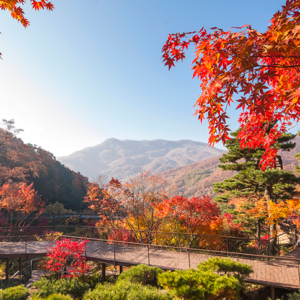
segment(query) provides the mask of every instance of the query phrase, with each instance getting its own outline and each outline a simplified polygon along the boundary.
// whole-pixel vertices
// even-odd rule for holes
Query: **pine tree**
[[[283,170],[283,165],[281,155],[277,155],[276,168],[274,169],[268,169],[262,172],[259,166],[264,150],[260,148],[248,150],[249,148],[240,149],[240,144],[237,138],[239,130],[238,131],[231,133],[232,139],[227,141],[225,145],[228,150],[220,159],[222,164],[218,166],[224,171],[235,171],[239,172],[228,179],[225,179],[223,182],[213,183],[215,193],[222,193],[214,198],[215,201],[224,202],[237,197],[255,195],[262,197],[267,195],[275,202],[292,198],[292,197],[295,192],[295,184],[299,182],[299,179],[292,172]],[[290,141],[295,138],[296,135],[290,134],[286,134],[278,140],[276,146],[277,150],[289,151],[295,147],[296,143]]]
[[[278,203],[292,198],[295,193],[295,184],[300,182],[298,178],[292,172],[283,170],[283,165],[281,156],[277,154],[275,168],[273,169],[267,169],[262,172],[259,166],[263,154],[265,150],[264,148],[251,149],[247,148],[241,149],[239,141],[237,138],[239,130],[235,132],[231,133],[232,139],[227,141],[225,145],[229,151],[220,158],[221,163],[220,168],[225,171],[236,171],[237,173],[230,178],[218,183],[213,183],[214,192],[222,194],[215,196],[214,200],[227,203],[232,199],[244,197],[249,199],[255,197],[259,199],[264,197],[268,202],[271,201]],[[296,144],[292,142],[296,135],[286,133],[278,140],[275,146],[278,150],[289,151],[294,148]],[[260,245],[261,230],[264,220],[256,217],[253,221],[255,224],[255,233]],[[275,228],[271,226],[269,229],[272,233],[276,232]],[[230,211],[231,206],[227,206],[228,211]],[[274,245],[276,240],[274,239]]]

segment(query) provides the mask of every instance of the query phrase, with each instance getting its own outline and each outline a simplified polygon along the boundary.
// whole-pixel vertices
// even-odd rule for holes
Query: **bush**
[[[5,289],[7,288],[21,285],[21,284],[20,280],[16,279],[11,279],[8,281],[4,280],[0,281],[0,289]]]
[[[291,294],[289,294],[287,295],[287,299],[290,300],[300,300],[300,292],[295,292]]]
[[[94,272],[90,275],[86,275],[84,278],[84,282],[86,282],[92,290],[93,289],[97,286],[95,285],[97,285],[102,282],[102,277],[101,273],[98,273]],[[110,277],[111,276],[107,276],[107,281],[109,281]]]
[[[20,286],[10,287],[0,291],[0,299],[3,300],[26,300],[30,294],[28,289],[23,286],[24,285],[18,285]]]
[[[64,295],[70,294],[76,298],[78,297],[82,297],[83,295],[90,287],[88,283],[81,282],[77,279],[76,278],[72,279],[62,279],[55,281],[50,281],[46,279],[42,278],[41,280],[34,283],[33,286],[34,286],[39,289],[38,290],[35,294],[36,296],[43,297],[47,297],[56,292],[56,293],[60,293]]]
[[[228,258],[221,258],[215,257],[207,260],[198,265],[197,268],[201,271],[208,271],[210,270],[218,273],[222,273],[226,274],[228,273],[232,275],[238,279],[241,282],[250,275],[253,271],[252,266],[234,261]]]
[[[58,293],[60,294],[54,293],[56,294],[52,294],[48,297],[46,298],[42,298],[45,300],[73,300],[69,295],[65,295]],[[38,300],[42,299],[38,296],[34,296],[33,298],[32,296],[32,300]]]
[[[143,285],[148,285],[157,286],[157,275],[162,273],[163,272],[160,268],[147,266],[148,265],[144,265],[140,264],[142,265],[135,266],[124,272],[118,277],[117,282],[123,281],[124,280],[133,283],[139,283]]]
[[[127,299],[134,300],[170,300],[174,299],[176,293],[172,292],[167,292],[163,290],[158,290],[157,288],[150,286],[144,286],[141,288],[135,288],[130,290],[127,296]]]
[[[144,286],[140,284],[133,283],[123,280],[114,285],[108,284],[101,285],[100,283],[93,291],[88,292],[84,295],[83,300],[174,300],[174,294],[163,291],[150,286]]]
[[[68,295],[64,295],[60,293],[56,294],[58,293],[56,293],[51,295],[45,300],[72,300],[72,298]]]
[[[240,299],[241,284],[240,284],[239,280],[232,276],[226,276],[228,275],[221,276],[211,271],[200,271],[191,269],[188,271],[173,271],[175,272],[168,271],[164,273],[158,275],[158,283],[164,288],[173,290],[179,298],[187,299],[191,300],[222,299],[224,298],[229,299]]]

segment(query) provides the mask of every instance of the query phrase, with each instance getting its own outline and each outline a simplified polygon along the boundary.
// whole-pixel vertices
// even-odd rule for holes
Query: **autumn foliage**
[[[222,222],[220,216],[220,211],[216,202],[213,202],[211,198],[204,196],[200,198],[198,197],[192,197],[191,199],[181,196],[175,196],[170,198],[155,206],[157,215],[164,219],[163,232],[174,232],[187,234],[187,236],[174,236],[173,239],[186,239],[186,246],[191,247],[198,235],[205,234],[215,234],[219,231],[221,234],[221,226]],[[202,242],[197,246],[204,246],[206,242]]]
[[[30,222],[28,224],[28,218],[31,213],[35,213],[36,218],[43,212],[44,204],[40,199],[33,187],[33,184],[28,185],[24,183],[7,184],[3,185],[0,189],[0,206],[1,212],[5,212],[10,219],[10,224],[7,219],[6,224],[8,225],[18,227],[29,226]],[[13,215],[17,218],[15,222],[13,222]]]
[[[234,102],[238,103],[236,108],[242,110],[239,119],[241,130],[238,137],[241,141],[241,148],[247,147],[252,148],[261,147],[265,149],[260,165],[262,169],[274,166],[277,151],[274,146],[277,140],[288,128],[293,122],[298,122],[300,117],[300,106],[299,101],[300,91],[299,87],[300,43],[300,0],[287,0],[281,10],[274,14],[266,31],[261,33],[247,25],[227,31],[215,27],[208,31],[204,28],[194,32],[170,34],[163,48],[163,60],[170,69],[176,62],[185,58],[185,52],[191,44],[195,46],[195,57],[192,63],[193,77],[197,77],[201,82],[200,87],[201,93],[195,104],[195,114],[201,122],[206,117],[209,123],[209,144],[213,145],[221,140],[224,144],[229,137],[229,128],[226,121],[229,117],[226,110]],[[270,124],[277,123],[266,135]]]
[[[167,193],[165,189],[167,182],[159,175],[152,175],[148,172],[144,172],[124,183],[112,178],[112,179],[105,187],[101,188],[95,183],[91,184],[88,190],[86,201],[90,204],[90,208],[98,212],[101,219],[98,224],[98,230],[102,235],[106,234],[109,241],[121,241],[125,243],[135,242],[139,243],[184,246],[189,247],[194,246],[199,247],[222,248],[222,241],[215,238],[215,235],[222,233],[223,218],[221,217],[220,210],[217,203],[207,196],[187,198],[182,196],[173,196]],[[199,240],[201,234],[206,235],[205,239]],[[110,229],[104,228],[109,225]]]
[[[25,18],[24,13],[22,6],[25,5],[27,0],[0,0],[0,6],[1,10],[8,10],[11,14],[11,16],[19,22],[25,27],[29,26],[30,22]],[[42,0],[38,1],[34,0],[30,0],[33,9],[37,10],[46,9],[52,11],[54,8],[54,6],[50,1],[46,0]]]
[[[103,188],[99,187],[98,183],[93,183],[88,187],[87,194],[84,199],[84,202],[88,203],[90,209],[94,210],[94,211],[98,212],[99,216],[101,219],[99,225],[104,226],[110,226],[115,227],[117,222],[118,221],[111,217],[120,213],[121,208],[119,202]],[[111,182],[114,182],[113,178]]]
[[[90,271],[91,268],[87,265],[86,260],[84,256],[86,245],[90,240],[82,240],[76,241],[64,238],[55,242],[55,246],[49,250],[44,268],[45,269],[56,274],[57,274],[58,278],[71,278],[78,277],[85,274]]]

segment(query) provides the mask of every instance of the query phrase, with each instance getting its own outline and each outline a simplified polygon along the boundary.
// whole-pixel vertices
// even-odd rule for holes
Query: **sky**
[[[2,57],[0,64],[0,96],[1,102],[0,119],[14,119],[17,127],[25,130],[20,135],[24,142],[38,145],[58,156],[68,155],[81,149],[99,144],[108,138],[139,140],[165,139],[170,140],[190,139],[195,141],[208,142],[207,122],[201,124],[193,115],[193,106],[200,93],[200,82],[192,77],[191,63],[193,58],[193,49],[189,50],[185,61],[179,63],[170,71],[163,64],[161,58],[161,49],[167,38],[169,33],[192,31],[202,28],[220,27],[227,31],[232,27],[248,24],[261,32],[265,31],[273,14],[284,4],[285,0],[227,0],[203,1],[190,0],[184,1],[172,0],[116,0],[110,1],[96,0],[51,0],[55,7],[54,11],[34,11],[27,3],[24,8],[25,14],[31,24],[26,30],[5,11],[0,11],[0,50]],[[230,119],[228,122],[232,131],[238,128],[238,114],[233,107],[229,110]],[[218,148],[224,147],[219,143]]]

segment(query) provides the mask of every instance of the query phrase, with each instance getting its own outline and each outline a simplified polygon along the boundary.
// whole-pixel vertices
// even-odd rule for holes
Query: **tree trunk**
[[[261,246],[261,222],[262,221],[258,220],[256,222],[256,234],[257,240],[258,254],[261,254],[262,247]]]
[[[276,250],[277,232],[275,226],[275,224],[271,224],[270,226],[270,230],[271,240],[269,246],[270,244],[269,252],[270,250],[270,255],[274,255],[276,254]],[[268,190],[268,186],[267,188],[266,186],[264,196],[267,201],[268,205],[268,215],[270,218],[269,209],[269,204],[272,200],[271,201],[270,195]]]

